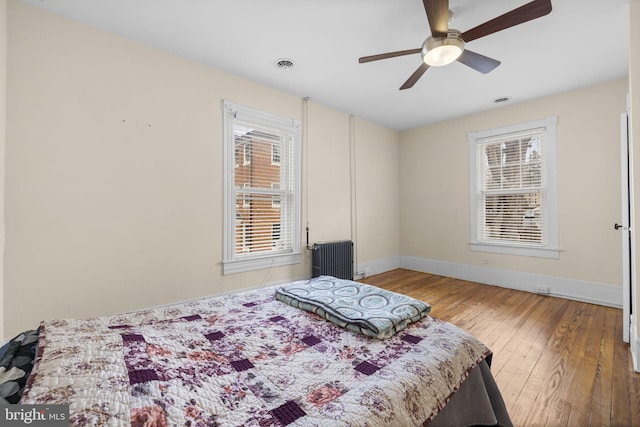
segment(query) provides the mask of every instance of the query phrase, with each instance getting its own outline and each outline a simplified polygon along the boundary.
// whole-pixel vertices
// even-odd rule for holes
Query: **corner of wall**
[[[396,269],[400,268],[401,260],[401,256],[393,256],[382,259],[360,263],[356,267],[356,276],[359,276],[365,278],[372,275],[379,274]]]
[[[0,124],[0,342],[4,342],[4,243],[4,237],[5,233],[4,226],[4,177],[5,163],[4,159],[6,136],[6,100],[7,78],[7,2],[0,2],[0,27],[2,31],[0,34]]]

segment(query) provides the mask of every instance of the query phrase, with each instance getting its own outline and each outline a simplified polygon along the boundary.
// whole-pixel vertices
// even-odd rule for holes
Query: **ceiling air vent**
[[[277,68],[285,70],[293,68],[294,64],[290,59],[280,59],[276,61],[276,66]]]

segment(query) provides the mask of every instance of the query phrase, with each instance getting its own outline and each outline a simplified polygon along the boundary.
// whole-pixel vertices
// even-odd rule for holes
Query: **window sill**
[[[273,255],[258,257],[252,257],[249,259],[242,259],[227,261],[223,261],[223,274],[225,275],[245,272],[287,265],[298,264],[301,262],[302,257],[300,252],[292,253]]]
[[[485,243],[471,242],[470,247],[471,251],[496,253],[510,255],[535,257],[553,259],[559,259],[560,251],[559,249],[547,248],[522,247],[520,246],[506,245]]]

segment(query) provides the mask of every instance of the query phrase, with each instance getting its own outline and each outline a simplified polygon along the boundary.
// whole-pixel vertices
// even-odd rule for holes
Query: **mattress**
[[[146,425],[288,426],[419,426],[437,422],[437,416],[471,375],[490,359],[491,352],[484,344],[455,325],[427,316],[411,324],[388,339],[380,340],[351,332],[315,314],[283,303],[275,298],[276,286],[114,316],[85,319],[61,319],[44,321],[41,325],[36,362],[22,399],[21,404],[68,404],[70,425],[128,426]],[[511,425],[498,392],[497,406],[503,409],[494,414],[491,398],[482,406],[494,424]],[[469,397],[459,404],[469,406]]]

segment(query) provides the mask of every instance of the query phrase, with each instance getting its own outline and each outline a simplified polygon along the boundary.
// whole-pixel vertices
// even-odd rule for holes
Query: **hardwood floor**
[[[622,341],[622,310],[459,280],[401,269],[366,278],[366,283],[409,295],[432,304],[431,315],[459,326],[483,341],[493,352],[492,371],[515,426],[640,426],[640,374],[634,373],[628,345]]]

